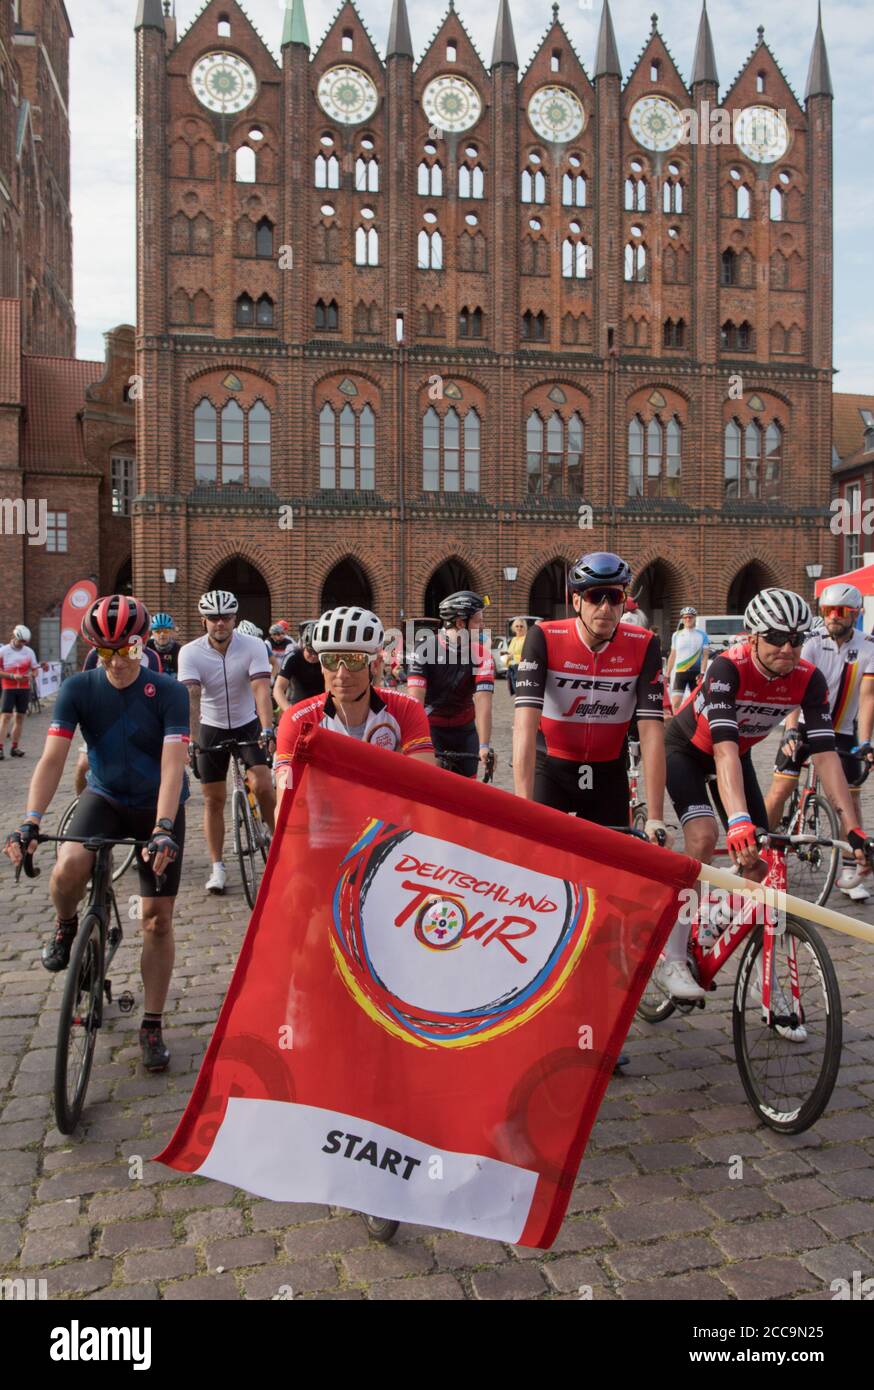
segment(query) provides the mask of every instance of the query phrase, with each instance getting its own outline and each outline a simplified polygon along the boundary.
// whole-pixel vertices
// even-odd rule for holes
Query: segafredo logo
[[[344,858],[334,895],[332,946],[339,972],[356,1001],[376,1022],[404,1040],[420,1046],[471,1046],[524,1024],[556,996],[578,964],[587,940],[594,909],[594,895],[585,887],[476,852],[467,847],[373,821]]]

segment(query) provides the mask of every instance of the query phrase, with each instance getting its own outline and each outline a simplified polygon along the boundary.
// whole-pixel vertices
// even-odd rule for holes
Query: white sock
[[[690,929],[689,924],[683,921],[678,921],[673,928],[665,945],[663,955],[665,964],[676,962],[686,963]]]
[[[219,868],[224,869],[225,867],[224,862],[221,860],[217,861],[214,861],[212,865],[213,869]]]

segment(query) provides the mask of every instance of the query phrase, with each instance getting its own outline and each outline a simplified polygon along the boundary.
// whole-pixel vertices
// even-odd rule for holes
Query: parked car
[[[746,635],[744,631],[744,620],[742,615],[699,615],[696,619],[696,626],[704,630],[710,639],[710,652],[712,656],[743,639]]]
[[[509,640],[503,636],[496,639],[492,644],[491,649],[494,662],[496,678],[507,678]]]

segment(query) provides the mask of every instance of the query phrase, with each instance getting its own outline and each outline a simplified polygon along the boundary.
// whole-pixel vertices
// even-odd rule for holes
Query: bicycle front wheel
[[[749,939],[738,968],[733,1001],[733,1037],[738,1070],[750,1105],[764,1123],[779,1133],[802,1133],[820,1117],[831,1096],[839,1068],[842,1044],[842,1018],[840,994],[833,963],[816,929],[800,919],[787,916],[784,933],[776,939],[773,960],[772,1007],[774,1023],[764,1023],[761,1002],[762,955],[764,927],[758,927]],[[793,955],[797,969],[801,1013],[796,1015],[791,986]]]
[[[787,850],[787,892],[817,904],[825,904],[834,884],[840,861],[840,852],[837,845],[825,846],[801,844]],[[792,822],[791,833],[813,836],[833,841],[840,837],[837,817],[829,801],[822,794],[816,793],[805,802],[803,815],[798,814]]]
[[[240,866],[245,896],[249,907],[254,909],[258,886],[258,871],[256,861],[257,852],[251,814],[246,796],[242,791],[234,790],[233,797],[234,843]]]
[[[57,830],[57,835],[60,837],[67,834],[78,804],[78,796],[65,808],[60,819]],[[61,849],[61,844],[56,841],[54,847],[55,858],[57,859]]]
[[[390,1242],[399,1228],[399,1222],[362,1214],[363,1220],[368,1231],[375,1239],[382,1243]]]
[[[56,1121],[60,1132],[67,1134],[72,1133],[80,1118],[89,1081],[101,1012],[103,981],[103,954],[100,922],[96,915],[89,913],[79,928],[67,970],[59,1022],[54,1078],[54,1101]]]

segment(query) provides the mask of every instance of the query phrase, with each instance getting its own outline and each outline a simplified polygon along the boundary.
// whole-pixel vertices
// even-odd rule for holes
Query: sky
[[[134,20],[137,0],[65,0],[75,36],[71,45],[72,191],[77,356],[102,361],[105,332],[118,323],[135,321]],[[836,390],[874,394],[874,272],[871,251],[874,214],[872,73],[874,69],[874,0],[823,0],[823,23],[834,89],[834,357]],[[722,96],[755,46],[757,25],[765,25],[765,38],[795,93],[802,102],[816,21],[816,0],[711,0],[708,6]],[[701,0],[613,0],[610,5],[625,79],[649,36],[651,10],[658,10],[659,28],[685,80],[690,78]],[[589,75],[593,69],[601,0],[564,0],[559,16]],[[510,0],[520,66],[524,69],[551,22],[551,0]],[[491,57],[498,0],[457,0],[456,8],[486,65]],[[446,12],[445,0],[406,0],[417,62]],[[242,0],[244,10],[278,58],[285,0]],[[359,0],[358,9],[380,52],[384,54],[391,0]],[[305,0],[310,37],[315,50],[340,6],[336,0]],[[202,7],[201,0],[175,0],[180,35]]]

